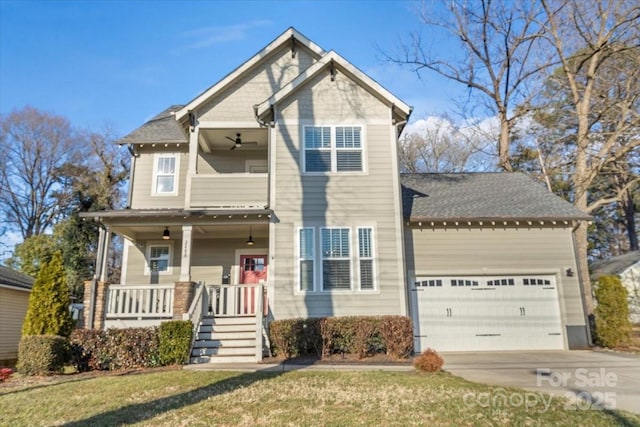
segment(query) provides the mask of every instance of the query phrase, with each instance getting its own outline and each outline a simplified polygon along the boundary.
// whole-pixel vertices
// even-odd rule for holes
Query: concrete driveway
[[[567,409],[581,410],[602,408],[611,409],[620,409],[640,413],[640,356],[620,353],[593,351],[535,351],[533,352],[514,352],[440,353],[445,361],[444,370],[471,381],[507,387],[516,387],[537,392],[545,392],[550,394],[569,398],[571,403],[567,404]],[[502,390],[505,398],[513,398],[512,403],[517,404],[528,398],[534,399],[543,396],[535,393],[512,396]]]

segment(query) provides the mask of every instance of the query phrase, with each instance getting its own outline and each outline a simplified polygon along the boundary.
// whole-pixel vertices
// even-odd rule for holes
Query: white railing
[[[208,301],[207,314],[216,317],[228,317],[253,316],[262,311],[262,304],[260,300],[263,298],[263,284],[244,284],[242,285],[207,285],[207,291]]]
[[[169,318],[173,317],[173,309],[174,285],[113,285],[108,288],[107,295],[106,319],[123,318]]]
[[[206,288],[204,283],[200,282],[197,287],[194,297],[188,312],[183,314],[183,320],[191,320],[193,330],[191,348],[192,349],[196,339],[200,323],[206,310],[207,302],[207,294],[205,291]]]

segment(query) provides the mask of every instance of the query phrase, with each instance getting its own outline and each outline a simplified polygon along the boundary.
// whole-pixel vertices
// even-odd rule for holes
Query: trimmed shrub
[[[28,308],[22,330],[22,336],[35,335],[56,335],[68,337],[73,329],[74,323],[69,309],[70,303],[69,290],[66,279],[66,275],[63,265],[61,252],[56,252],[50,262],[44,263],[33,285],[29,300]]]
[[[411,319],[405,316],[383,316],[380,322],[379,330],[385,345],[387,354],[392,357],[398,359],[408,358],[412,354],[414,343],[413,328]]]
[[[61,372],[67,359],[68,353],[68,344],[65,337],[50,335],[28,335],[22,337],[19,346],[18,354],[17,371],[25,375],[47,375]]]
[[[317,319],[291,319],[274,321],[270,325],[270,338],[273,352],[280,357],[289,358],[307,354],[315,354],[322,357],[327,357],[336,353],[343,353],[356,354],[360,359],[378,353],[386,353],[396,358],[407,358],[413,350],[413,332],[410,319],[403,316],[352,316],[350,317],[333,317]]]
[[[632,329],[629,320],[628,295],[627,291],[621,283],[620,279],[616,276],[609,275],[601,277],[598,281],[595,287],[595,295],[597,303],[595,310],[595,329],[596,340],[598,344],[606,347],[615,347],[629,343]]]
[[[71,337],[71,361],[79,371],[94,370],[112,370],[160,366],[158,328],[151,327],[149,328],[135,328],[117,329],[113,328],[106,331],[92,330],[76,330]]]
[[[107,330],[107,354],[112,355],[109,365],[109,370],[125,369],[145,367],[159,366],[159,348],[158,327],[149,327],[147,328],[135,328],[117,329],[113,328]]]
[[[308,319],[291,319],[279,320],[271,322],[269,326],[269,336],[273,353],[277,356],[288,359],[302,355],[312,355],[321,356],[322,348],[322,342],[320,332],[320,325],[321,319],[313,318]]]
[[[443,359],[436,351],[431,349],[427,349],[414,359],[413,364],[415,368],[421,371],[430,372],[436,372],[440,371],[444,363]]]
[[[82,329],[75,329],[70,336],[70,358],[71,362],[79,372],[83,372],[93,370],[108,370],[112,356],[108,353],[107,342],[107,334],[104,330]]]
[[[193,333],[193,323],[189,320],[176,320],[161,323],[159,330],[159,361],[161,365],[178,364],[183,364],[188,362],[191,348]]]

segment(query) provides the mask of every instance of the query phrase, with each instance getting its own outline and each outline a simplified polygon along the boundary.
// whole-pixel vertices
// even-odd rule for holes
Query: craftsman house
[[[242,65],[187,104],[170,107],[121,140],[133,153],[128,208],[85,214],[101,224],[96,280],[86,285],[85,300],[87,327],[119,327],[156,324],[170,318],[189,318],[198,326],[192,361],[251,360],[262,357],[265,328],[270,320],[297,317],[397,314],[413,316],[417,350],[430,346],[440,350],[570,348],[586,345],[586,329],[572,238],[573,227],[586,216],[521,174],[400,175],[395,145],[412,109],[334,51],[326,51],[291,27]],[[121,283],[106,283],[105,260],[110,236],[114,233],[125,238]]]

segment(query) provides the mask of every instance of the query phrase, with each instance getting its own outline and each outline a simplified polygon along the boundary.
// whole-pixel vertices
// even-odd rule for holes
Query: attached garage
[[[529,276],[453,277],[421,277],[416,280],[413,288],[416,318],[416,350],[421,351],[431,347],[442,351],[527,350],[553,350],[566,348],[561,318],[557,287],[554,276]]]
[[[575,254],[573,231],[578,222],[590,218],[520,173],[460,173],[456,174],[402,174],[405,248],[407,271],[409,307],[414,325],[415,349],[421,351],[427,348],[444,351],[556,350],[588,347],[588,337],[582,292]]]

